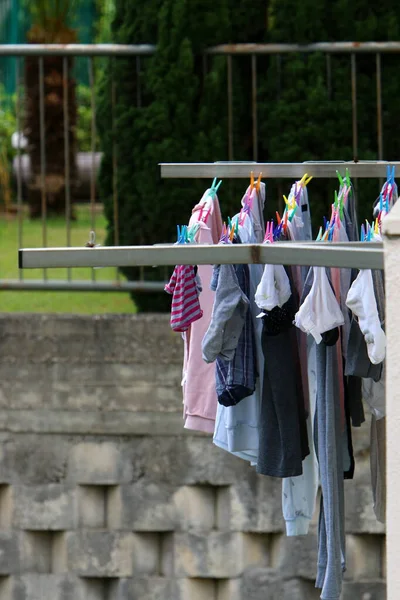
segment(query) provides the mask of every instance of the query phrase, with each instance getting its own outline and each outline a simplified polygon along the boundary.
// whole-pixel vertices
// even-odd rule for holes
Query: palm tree
[[[25,117],[25,135],[27,139],[31,166],[31,180],[28,187],[29,191],[28,199],[31,217],[39,217],[42,213],[44,197],[48,213],[65,214],[65,178],[64,93],[65,88],[68,102],[68,129],[70,178],[72,185],[76,178],[76,122],[77,118],[76,95],[76,86],[72,74],[73,59],[68,57],[66,65],[68,75],[64,83],[64,58],[59,56],[45,56],[43,60],[43,87],[44,109],[41,114],[40,61],[35,57],[27,57],[25,63],[26,106]],[[32,25],[27,35],[30,44],[68,44],[77,42],[77,31],[69,26],[69,19],[74,13],[78,0],[26,0],[26,6],[31,15]],[[41,118],[44,114],[45,138],[45,179],[41,168]]]

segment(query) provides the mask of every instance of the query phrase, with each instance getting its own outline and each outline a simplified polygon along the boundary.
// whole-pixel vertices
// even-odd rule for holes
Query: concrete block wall
[[[209,437],[183,431],[180,385],[182,345],[179,337],[171,332],[166,316],[111,316],[99,317],[4,315],[0,317],[0,600],[313,600],[320,597],[315,587],[317,514],[308,537],[290,539],[285,536],[281,508],[281,482],[257,475],[246,463],[214,447]],[[354,443],[357,459],[355,481],[345,481],[348,565],[342,600],[383,600],[385,596],[385,528],[373,516],[369,469],[369,427],[366,423],[355,435]]]

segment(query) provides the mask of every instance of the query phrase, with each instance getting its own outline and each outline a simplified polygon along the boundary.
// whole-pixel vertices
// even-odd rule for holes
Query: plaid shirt
[[[244,324],[233,359],[228,361],[218,356],[216,360],[216,389],[219,403],[225,406],[234,406],[243,399],[253,394],[256,386],[257,370],[255,341],[251,310],[248,309],[245,316]],[[245,295],[249,298],[250,292],[250,277],[248,265],[222,265],[214,268],[214,273],[212,281],[212,289],[216,290],[219,285],[224,285],[224,279],[223,274],[225,269],[234,269],[238,284]]]

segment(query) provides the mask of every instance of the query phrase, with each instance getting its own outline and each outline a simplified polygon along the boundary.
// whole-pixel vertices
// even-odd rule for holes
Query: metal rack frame
[[[103,247],[87,248],[57,248],[19,249],[19,265],[20,269],[75,267],[93,267],[156,266],[182,264],[265,264],[269,264],[384,269],[384,253],[382,244],[375,243],[370,245],[353,242],[345,243],[329,244],[317,242],[279,242],[274,244],[230,245],[179,245],[171,244],[151,246]],[[262,172],[264,178],[279,178],[294,179],[301,178],[305,173],[316,178],[336,178],[337,170],[344,175],[347,168],[352,178],[385,178],[387,166],[400,167],[400,162],[369,161],[359,162],[329,161],[325,162],[279,163],[231,162],[203,163],[160,163],[161,178],[248,178],[252,170],[255,176]]]

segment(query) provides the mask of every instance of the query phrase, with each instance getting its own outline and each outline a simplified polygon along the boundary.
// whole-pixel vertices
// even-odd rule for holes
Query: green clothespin
[[[323,230],[322,226],[320,226],[318,234],[316,240],[318,242],[322,240],[322,234]]]
[[[339,180],[340,186],[343,186],[344,182],[344,180],[342,176],[341,175],[338,170],[336,170],[336,174],[337,174]]]
[[[335,197],[334,204],[334,208],[337,209],[339,204],[338,194],[336,190],[335,189],[335,194],[334,192]]]
[[[292,222],[294,216],[298,207],[297,203],[292,210],[289,212],[291,213],[289,217],[289,221]]]

